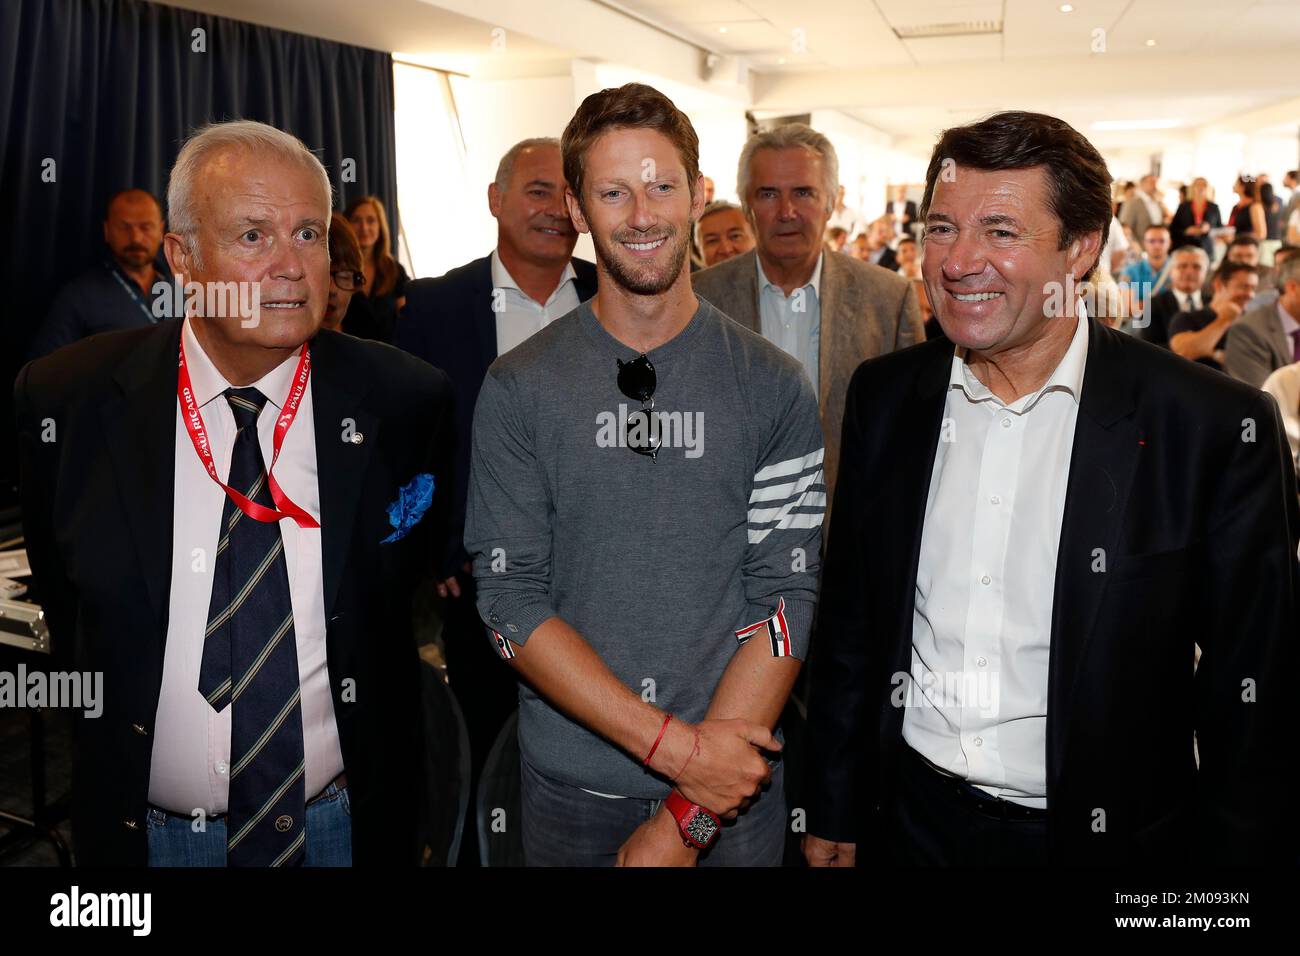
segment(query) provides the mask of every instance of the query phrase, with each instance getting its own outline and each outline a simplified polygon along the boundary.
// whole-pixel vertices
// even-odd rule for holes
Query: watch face
[[[686,823],[684,829],[688,836],[700,845],[705,845],[710,841],[717,829],[717,824],[708,814],[696,811]]]

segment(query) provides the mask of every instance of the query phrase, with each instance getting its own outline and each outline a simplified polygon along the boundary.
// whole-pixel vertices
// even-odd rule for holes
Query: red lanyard
[[[197,454],[211,477],[247,516],[259,521],[272,522],[288,517],[294,519],[301,528],[319,528],[319,523],[285,495],[274,478],[272,472],[281,450],[285,435],[294,421],[309,379],[311,362],[307,342],[303,345],[291,388],[275,426],[272,459],[267,469],[267,482],[278,511],[256,503],[219,479],[201,414],[193,390],[185,359],[184,343],[182,334],[180,346],[177,396],[181,406],[186,427]]]
[[[1191,204],[1191,208],[1194,218],[1194,225],[1200,225],[1204,216],[1206,204],[1202,202],[1199,206],[1194,200]]]

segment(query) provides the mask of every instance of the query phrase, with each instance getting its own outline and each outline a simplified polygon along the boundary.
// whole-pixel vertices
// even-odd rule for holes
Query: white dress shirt
[[[907,202],[891,201],[888,205],[887,210],[887,214],[894,216],[894,231],[897,236],[902,236],[908,234],[909,228],[903,221],[906,214],[906,210]]]
[[[819,394],[820,309],[819,303],[820,285],[824,253],[820,254],[808,282],[787,296],[781,288],[766,277],[759,257],[756,252],[754,256],[758,272],[760,331],[765,338],[801,362],[809,377],[815,394]],[[801,306],[802,311],[796,311],[796,303]]]
[[[495,249],[491,255],[491,268],[497,336],[497,355],[503,355],[546,326],[549,322],[566,314],[576,308],[580,303],[575,284],[576,273],[570,260],[559,282],[545,304],[540,304],[523,292],[500,260]]]
[[[185,816],[202,807],[209,815],[227,812],[231,755],[231,708],[214,713],[198,689],[220,522],[226,494],[209,476],[192,445],[177,400],[171,588],[161,691],[155,721],[149,801],[160,808]],[[291,518],[279,521],[290,589],[300,681],[305,763],[305,789],[308,800],[320,792],[344,769],[327,670],[321,530],[300,528]],[[217,473],[224,481],[228,477],[236,424],[223,392],[230,386],[205,354],[186,319],[182,331],[188,370],[207,432]],[[312,398],[313,376],[272,473],[287,496],[319,522],[320,510]],[[253,385],[269,399],[257,423],[264,464],[271,464],[274,427],[298,363],[297,352]]]
[[[1173,291],[1179,305],[1181,311],[1198,310],[1202,308],[1201,301],[1201,294],[1199,290],[1190,293],[1184,292],[1174,289]]]
[[[1057,554],[1088,345],[1088,322],[1081,318],[1065,355],[1041,389],[1005,405],[971,373],[962,348],[954,355],[941,432],[929,488],[915,590],[910,683],[904,700],[903,739],[930,762],[994,795],[1029,806],[1046,807],[1046,726],[1050,639]]]
[[[1300,361],[1274,370],[1263,383],[1262,390],[1271,395],[1278,402],[1286,434],[1294,460],[1300,462]]]

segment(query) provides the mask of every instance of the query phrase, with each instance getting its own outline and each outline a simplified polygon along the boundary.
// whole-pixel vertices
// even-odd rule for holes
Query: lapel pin
[[[350,440],[355,445],[359,445],[363,443],[364,439],[364,434],[358,431],[353,433]]]

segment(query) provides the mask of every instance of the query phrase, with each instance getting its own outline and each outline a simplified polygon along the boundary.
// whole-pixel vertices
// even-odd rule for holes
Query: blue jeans
[[[521,825],[526,866],[594,867],[615,865],[618,851],[634,830],[657,812],[662,801],[633,798],[610,799],[546,777],[521,757],[522,788]],[[698,866],[782,866],[787,818],[783,784],[783,763],[777,762],[772,768],[771,785],[735,820],[727,821],[709,849],[699,855]]]
[[[191,818],[172,815],[151,806],[147,815],[148,861],[150,867],[224,867],[226,863],[226,821],[224,817],[208,821],[203,832],[194,832]],[[342,867],[351,865],[351,836],[349,791],[332,782],[306,809],[306,835],[304,867]]]

